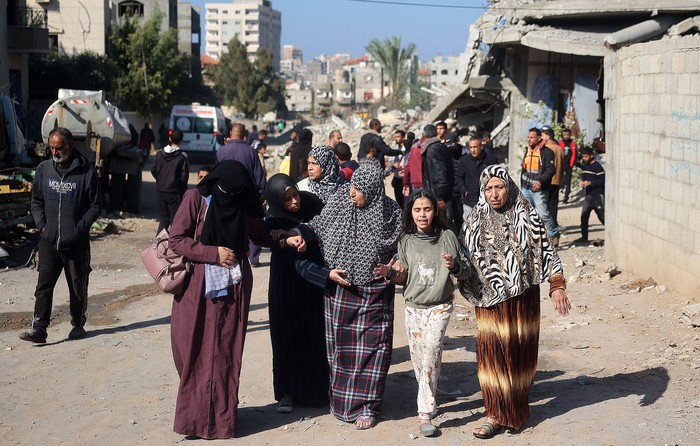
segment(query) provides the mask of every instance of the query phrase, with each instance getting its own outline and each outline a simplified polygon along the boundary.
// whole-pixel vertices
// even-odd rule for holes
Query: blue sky
[[[417,47],[420,59],[425,61],[437,55],[457,55],[463,51],[467,40],[469,27],[483,12],[487,0],[385,0],[387,2],[404,4],[389,4],[347,0],[272,0],[272,7],[282,12],[282,45],[290,44],[302,49],[305,62],[320,54],[349,53],[353,58],[365,55],[365,46],[375,37],[381,39],[396,35],[402,36],[402,44],[414,43]],[[205,0],[193,0],[193,4],[200,4],[203,17]],[[419,3],[432,6],[408,6],[407,3]],[[451,5],[457,8],[438,7],[433,5]],[[227,3],[227,0],[220,0],[215,3]]]

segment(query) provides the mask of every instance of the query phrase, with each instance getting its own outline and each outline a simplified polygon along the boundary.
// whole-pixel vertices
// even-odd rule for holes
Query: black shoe
[[[588,244],[589,242],[590,241],[586,238],[581,237],[581,238],[576,239],[571,243],[576,244]]]
[[[20,339],[26,341],[37,343],[46,343],[47,333],[46,329],[39,327],[35,327],[30,330],[22,333],[19,336]]]
[[[84,338],[86,336],[86,332],[84,328],[80,326],[76,326],[71,330],[68,336],[69,340],[76,340]]]

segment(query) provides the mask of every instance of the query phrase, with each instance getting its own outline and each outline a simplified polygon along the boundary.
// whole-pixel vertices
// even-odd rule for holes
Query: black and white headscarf
[[[310,150],[309,157],[313,157],[318,164],[322,171],[322,175],[320,179],[314,180],[309,179],[309,191],[317,196],[325,203],[328,199],[338,188],[342,184],[346,183],[344,176],[340,171],[339,164],[334,152],[329,146],[318,146]]]
[[[383,170],[376,159],[361,159],[360,165],[351,178],[351,185],[364,194],[366,202],[360,209],[354,205],[349,196],[350,184],[346,183],[338,187],[335,193],[330,197],[321,214],[312,220],[311,225],[318,235],[325,261],[329,267],[347,270],[347,280],[355,285],[366,285],[374,280],[373,268],[379,263],[387,263],[396,251],[397,242],[401,232],[401,210],[397,203],[385,195]]]
[[[562,265],[547,236],[546,229],[535,208],[531,206],[513,181],[504,165],[493,165],[486,168],[480,176],[480,195],[479,200],[464,224],[463,244],[469,252],[469,258],[475,269],[475,275],[469,280],[460,281],[460,290],[463,296],[477,307],[489,307],[519,295],[532,286],[542,283],[555,273],[563,273]],[[494,177],[501,179],[507,187],[507,200],[503,207],[497,210],[492,208],[485,196],[485,188],[489,180]]]

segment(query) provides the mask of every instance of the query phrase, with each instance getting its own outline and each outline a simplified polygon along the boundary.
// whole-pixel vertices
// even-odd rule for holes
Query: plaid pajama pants
[[[381,281],[362,286],[343,287],[335,286],[326,289],[325,296],[326,343],[330,372],[330,401],[331,413],[342,421],[354,421],[361,415],[377,416],[382,404],[386,378],[391,361],[393,330],[394,304],[394,285],[388,285]]]

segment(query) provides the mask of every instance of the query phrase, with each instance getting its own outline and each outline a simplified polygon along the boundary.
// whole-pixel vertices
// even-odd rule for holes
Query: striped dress
[[[476,351],[477,359],[477,371],[487,416],[494,418],[502,425],[519,430],[530,413],[529,401],[529,393],[537,367],[540,315],[539,286],[532,286],[525,293],[490,307],[476,307],[477,339]]]

